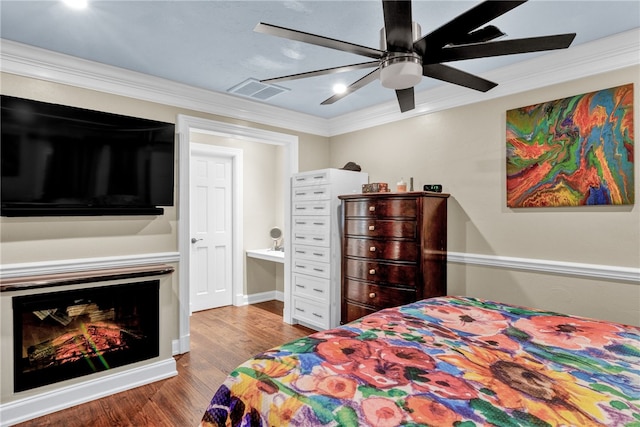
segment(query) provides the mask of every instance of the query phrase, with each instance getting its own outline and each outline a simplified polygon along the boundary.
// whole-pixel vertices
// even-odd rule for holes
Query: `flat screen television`
[[[161,206],[172,206],[174,202],[175,124],[168,123],[24,99],[2,95],[0,99],[1,109],[1,139],[0,143],[1,171],[1,216],[126,215],[158,215],[163,213]]]

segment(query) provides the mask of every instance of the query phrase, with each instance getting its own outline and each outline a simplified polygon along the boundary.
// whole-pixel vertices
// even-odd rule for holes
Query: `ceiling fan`
[[[371,61],[261,80],[265,83],[271,83],[369,68],[375,69],[350,85],[343,93],[334,95],[320,104],[330,105],[379,78],[385,88],[395,89],[401,112],[415,109],[414,88],[424,76],[485,92],[495,87],[496,83],[441,63],[470,59],[567,48],[575,37],[574,33],[509,40],[491,41],[506,35],[493,25],[478,28],[527,1],[485,1],[465,12],[439,28],[422,37],[420,26],[412,20],[411,0],[382,0],[385,27],[381,30],[381,50],[313,34],[259,22],[254,31],[356,54],[375,59]]]

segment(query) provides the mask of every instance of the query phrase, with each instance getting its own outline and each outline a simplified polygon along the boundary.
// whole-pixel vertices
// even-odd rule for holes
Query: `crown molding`
[[[0,38],[0,71],[8,73],[148,101],[212,114],[302,132],[326,136],[326,119],[292,111],[262,103],[179,83],[169,80],[99,63]]]
[[[628,31],[559,51],[554,51],[545,55],[486,73],[483,77],[500,82],[499,86],[484,94],[457,86],[444,84],[416,94],[416,109],[402,114],[398,112],[395,100],[330,119],[326,119],[187,85],[148,75],[98,63],[7,40],[0,38],[0,71],[9,73],[173,106],[295,131],[330,137],[456,107],[484,101],[640,64],[640,28]]]
[[[444,84],[423,92],[416,93],[416,109],[400,114],[395,101],[364,109],[329,120],[329,134],[333,136],[452,108],[484,101],[595,75],[640,64],[640,28],[631,30],[563,50],[554,51],[545,55],[488,72],[482,77],[498,82],[498,86],[488,92],[483,93],[448,84]]]

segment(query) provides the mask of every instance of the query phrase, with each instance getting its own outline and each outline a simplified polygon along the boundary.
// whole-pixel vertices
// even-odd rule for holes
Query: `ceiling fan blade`
[[[505,35],[500,29],[492,25],[490,25],[471,32],[457,37],[451,41],[451,44],[458,45],[476,43],[486,42],[501,37]]]
[[[403,113],[407,111],[415,109],[414,89],[412,86],[411,88],[403,89],[396,90],[396,94],[400,108],[401,112]]]
[[[321,103],[321,105],[327,105],[332,104],[357,90],[374,81],[378,79],[380,70],[378,68],[363,77],[350,85],[344,93],[334,95]]]
[[[498,84],[471,74],[443,64],[423,64],[423,75],[443,81],[466,87],[483,92],[485,92],[491,89]]]
[[[462,46],[443,47],[440,51],[427,56],[423,61],[429,63],[447,62],[461,60],[524,53],[568,48],[577,34],[574,33],[566,34],[536,37],[466,45]]]
[[[427,49],[431,52],[451,43],[462,34],[466,34],[526,2],[528,0],[510,1],[498,1],[488,0],[476,6],[460,15],[422,38],[414,43],[414,50],[422,55],[427,54]]]
[[[379,61],[371,61],[362,63],[336,67],[301,73],[290,75],[267,79],[259,80],[263,83],[273,83],[293,80],[323,75],[327,75],[351,71],[359,69],[370,68],[379,66]]]
[[[347,52],[376,59],[379,59],[384,53],[383,51],[376,49],[330,38],[300,31],[286,28],[264,23],[259,23],[253,30],[257,32],[276,36],[329,48]]]
[[[408,0],[382,0],[384,19],[384,25],[386,41],[386,46],[387,50],[395,52],[411,52],[413,47],[412,20],[411,2]]]

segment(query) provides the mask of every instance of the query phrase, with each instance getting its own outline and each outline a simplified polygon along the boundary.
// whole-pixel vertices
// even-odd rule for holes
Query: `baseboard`
[[[180,258],[178,252],[169,252],[167,253],[155,253],[131,255],[107,257],[71,259],[39,262],[8,264],[0,265],[0,277],[4,279],[15,277],[65,273],[83,271],[147,265],[179,262]]]
[[[9,426],[74,406],[111,395],[147,384],[172,377],[177,375],[176,364],[173,357],[150,364],[138,367],[96,379],[89,379],[85,382],[46,392],[0,405],[0,427]]]
[[[271,291],[246,295],[245,298],[246,304],[254,304],[267,301],[276,300],[280,301],[284,301],[284,292],[273,290],[275,291]]]
[[[574,276],[597,279],[603,279],[635,283],[640,284],[640,268],[624,267],[570,262],[524,258],[509,257],[490,255],[453,252],[447,252],[447,258],[448,262],[453,263],[468,264],[517,270],[533,271],[540,273]]]

